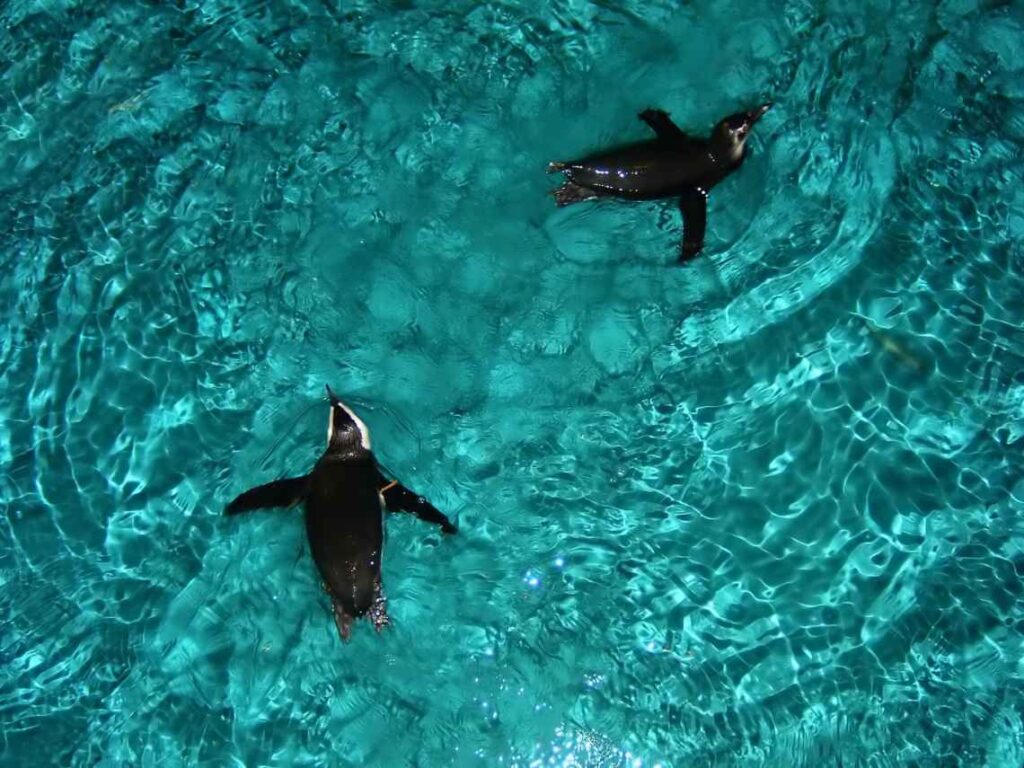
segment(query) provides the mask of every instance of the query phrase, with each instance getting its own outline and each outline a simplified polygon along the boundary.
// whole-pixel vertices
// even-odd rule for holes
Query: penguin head
[[[716,125],[712,135],[712,142],[734,160],[738,160],[742,157],[748,137],[753,126],[771,107],[772,103],[765,103],[751,110],[737,113],[727,116]]]
[[[329,386],[325,386],[330,405],[330,409],[327,436],[327,452],[332,453],[357,453],[370,450],[371,443],[369,430],[359,417],[347,406],[342,402]]]

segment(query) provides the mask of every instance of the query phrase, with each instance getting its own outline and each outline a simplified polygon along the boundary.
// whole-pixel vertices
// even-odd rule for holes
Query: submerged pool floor
[[[0,765],[138,766],[1021,766],[1024,762],[1022,643],[1024,628],[1024,245],[1024,6],[960,0],[474,3],[13,0],[0,8]],[[295,509],[224,518],[224,504],[249,486],[305,471],[323,448],[328,383],[361,413],[382,463],[460,524],[450,538],[406,515],[389,519],[384,575],[393,625],[379,636],[363,621],[341,645]],[[719,117],[771,99],[776,105],[756,127],[745,166],[712,192],[704,254],[678,268],[679,215],[675,202],[554,207],[546,164],[649,135],[636,113],[659,106],[686,130],[705,135]]]

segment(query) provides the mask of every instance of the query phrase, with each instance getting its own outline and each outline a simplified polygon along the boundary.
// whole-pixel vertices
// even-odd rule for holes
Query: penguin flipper
[[[381,474],[379,479],[381,492],[386,508],[391,511],[411,513],[421,520],[440,526],[442,531],[447,534],[455,534],[459,529],[442,513],[427,501],[425,497],[420,496],[396,481],[389,481]]]
[[[308,477],[304,476],[296,478],[286,478],[253,488],[241,494],[231,501],[224,512],[228,515],[233,515],[257,509],[270,508],[283,508],[295,506],[305,498],[308,485]]]
[[[707,192],[700,188],[690,188],[680,197],[679,204],[683,219],[683,234],[680,255],[680,264],[684,263],[696,257],[703,250],[706,226],[707,204]]]
[[[677,126],[670,118],[667,112],[659,109],[647,108],[637,116],[653,130],[659,139],[678,143],[690,141],[690,137]]]

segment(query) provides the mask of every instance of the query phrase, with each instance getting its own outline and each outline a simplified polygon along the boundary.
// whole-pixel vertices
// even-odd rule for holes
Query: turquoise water
[[[837,2],[547,3],[129,2],[15,1],[0,5],[0,504],[0,764],[132,766],[1019,766],[1023,764],[1024,357],[1024,5],[970,0]],[[372,428],[380,460],[460,523],[453,539],[405,515],[390,518],[384,576],[394,625],[380,637],[364,621],[340,644],[295,511],[223,518],[225,502],[250,485],[306,470],[324,443],[324,383],[345,394]],[[545,163],[648,134],[635,113],[657,105],[694,133],[768,97],[777,105],[755,129],[750,160],[713,193],[704,256],[676,269],[680,217],[673,203],[553,206]]]

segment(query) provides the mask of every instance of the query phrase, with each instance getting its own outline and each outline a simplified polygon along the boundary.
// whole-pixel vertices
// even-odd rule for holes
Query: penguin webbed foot
[[[557,207],[563,207],[575,203],[598,198],[597,194],[591,190],[570,181],[565,183],[560,187],[550,192],[554,196]]]
[[[379,580],[375,586],[375,596],[374,601],[368,612],[368,617],[374,626],[378,634],[391,624],[391,620],[386,607],[387,602]]]
[[[335,622],[340,638],[344,643],[348,643],[351,636],[351,630],[353,619],[337,601],[332,598],[332,605]]]
[[[444,514],[428,502],[426,498],[415,493],[396,481],[388,483],[382,475],[381,480],[387,487],[382,492],[386,508],[392,511],[407,512],[426,522],[439,525],[443,533],[451,535],[457,533],[458,529]]]
[[[686,141],[688,137],[670,118],[668,113],[660,109],[648,108],[639,113],[638,117],[650,127],[660,139],[671,141]]]

